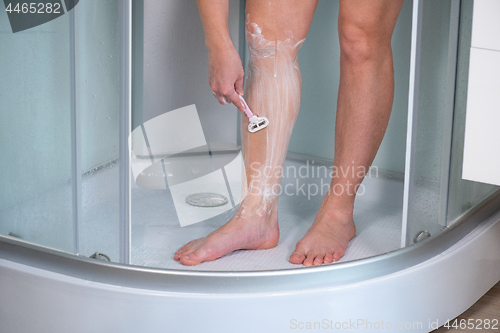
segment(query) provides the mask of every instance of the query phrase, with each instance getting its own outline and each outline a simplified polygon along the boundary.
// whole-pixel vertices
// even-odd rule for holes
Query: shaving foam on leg
[[[277,205],[277,200],[282,171],[291,134],[300,108],[301,82],[300,68],[298,62],[298,52],[305,39],[296,40],[291,32],[285,31],[286,40],[267,40],[263,35],[263,31],[257,24],[250,21],[249,15],[246,17],[246,36],[249,47],[250,60],[247,70],[247,79],[245,89],[245,96],[252,110],[270,121],[265,130],[252,133],[246,130],[249,124],[248,119],[242,118],[242,147],[246,173],[246,197],[237,214],[245,214],[245,201],[259,201],[257,215],[270,214]]]

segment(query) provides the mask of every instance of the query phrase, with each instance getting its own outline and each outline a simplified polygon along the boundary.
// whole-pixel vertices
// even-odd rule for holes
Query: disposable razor
[[[244,111],[248,118],[250,122],[248,126],[248,128],[249,132],[253,133],[263,129],[268,126],[269,122],[269,120],[265,117],[260,117],[256,114],[253,113],[248,106],[246,102],[241,95],[239,97],[244,107]]]

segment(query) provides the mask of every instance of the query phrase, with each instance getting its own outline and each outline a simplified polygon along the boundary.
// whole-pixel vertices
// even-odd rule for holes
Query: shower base
[[[23,243],[0,235],[0,293],[8,302],[0,302],[0,319],[3,333],[46,331],[56,333],[71,332],[115,332],[132,333],[140,331],[149,333],[170,332],[288,332],[309,327],[347,332],[376,332],[406,329],[412,332],[429,332],[466,310],[500,280],[500,213],[490,216],[491,210],[497,208],[500,200],[498,194],[496,199],[469,216],[460,224],[410,247],[375,257],[325,266],[258,272],[206,272],[166,270],[123,265],[80,257]]]
[[[33,332],[42,328],[53,333],[74,332],[205,332],[285,332],[310,326],[319,329],[377,332],[406,328],[413,332],[428,332],[466,310],[500,280],[500,191],[466,213],[450,227],[436,235],[400,250],[402,181],[387,177],[365,178],[366,192],[357,200],[354,216],[358,226],[358,232],[341,262],[313,267],[288,264],[288,254],[310,225],[322,196],[311,197],[289,196],[280,198],[281,240],[276,248],[263,251],[237,251],[218,260],[193,267],[186,267],[173,260],[173,252],[188,240],[204,235],[224,223],[231,215],[231,211],[214,219],[182,228],[177,223],[167,190],[150,191],[134,187],[132,193],[132,266],[87,258],[23,242],[10,237],[0,236],[0,294],[9,302],[0,302],[0,320],[3,332]],[[117,179],[116,168],[110,167],[86,178],[82,185],[86,190],[97,189],[105,183],[107,191],[93,191],[97,209],[85,212],[82,236],[93,234],[92,242],[85,240],[81,248],[110,254],[117,245],[116,234],[118,224],[108,219],[116,205],[109,180]],[[289,159],[287,165],[303,166],[302,162]],[[17,207],[14,211],[20,214],[27,208]],[[284,179],[283,184],[294,180]]]
[[[190,271],[260,271],[299,268],[303,266],[289,263],[288,258],[293,251],[296,243],[306,232],[312,223],[323,196],[320,189],[316,195],[313,186],[308,192],[308,185],[320,187],[330,182],[329,175],[331,162],[290,154],[285,164],[285,169],[306,170],[301,168],[309,167],[309,177],[305,178],[286,172],[281,184],[290,195],[282,193],[279,199],[279,210],[280,240],[276,247],[268,250],[236,251],[212,262],[203,263],[194,267],[184,266],[172,258],[176,250],[191,240],[205,236],[225,223],[234,215],[236,207],[203,222],[181,227],[169,189],[157,190],[140,188],[131,178],[131,265]],[[371,173],[363,182],[363,192],[358,195],[354,212],[357,231],[340,263],[374,256],[401,248],[401,228],[403,197],[403,175],[380,171]],[[119,163],[109,163],[102,167],[86,173],[82,181],[82,207],[79,227],[79,255],[89,257],[96,252],[107,254],[113,263],[119,261],[120,236],[119,209]],[[73,253],[72,187],[70,182],[56,185],[52,190],[46,191],[15,206],[0,210],[0,220],[16,222],[0,224],[0,235],[16,235],[18,239]],[[325,166],[327,171],[312,175],[312,166],[316,167]],[[217,208],[193,208],[209,210]],[[231,207],[231,199],[226,206]]]
[[[286,172],[282,182],[282,188],[287,188],[288,196],[284,192],[280,195],[278,212],[280,229],[280,239],[277,247],[266,250],[239,250],[224,256],[216,261],[203,263],[193,267],[185,266],[174,260],[173,256],[177,249],[191,240],[203,237],[224,224],[234,215],[235,208],[208,220],[184,227],[180,227],[175,211],[173,200],[168,190],[153,190],[143,189],[134,184],[132,189],[132,265],[182,270],[213,271],[256,271],[298,268],[302,266],[289,263],[288,258],[293,251],[296,243],[305,233],[312,223],[323,197],[319,191],[314,195],[316,187],[311,185],[308,192],[308,184],[314,184],[320,189],[322,184],[329,184],[329,177],[311,177],[305,179]],[[363,183],[364,194],[358,195],[354,212],[357,234],[352,240],[343,258],[339,262],[350,261],[373,256],[395,250],[401,247],[401,228],[403,197],[403,185],[402,176],[380,171],[371,173],[372,177],[367,177]],[[330,165],[324,162],[312,159],[287,158],[284,170],[290,170],[308,167],[310,176],[312,168],[321,165]]]
[[[146,189],[139,187],[131,178],[131,264],[139,266],[191,271],[258,271],[300,268],[302,266],[289,263],[288,258],[293,251],[296,243],[306,232],[312,223],[326,190],[324,186],[330,182],[331,161],[316,159],[302,155],[290,154],[285,163],[285,170],[309,170],[309,177],[305,178],[291,172],[285,172],[281,185],[282,189],[288,189],[280,195],[278,212],[280,228],[280,239],[276,248],[255,251],[241,250],[228,254],[217,260],[192,267],[184,266],[173,259],[174,253],[187,242],[205,236],[225,223],[235,214],[236,206],[215,217],[184,227],[180,226],[170,190]],[[354,211],[357,233],[350,243],[345,254],[338,263],[352,261],[387,253],[401,248],[401,227],[403,203],[403,175],[374,169],[362,183],[362,188],[357,197]],[[82,205],[80,221],[78,228],[79,255],[88,257],[97,252],[105,254],[114,262],[119,262],[120,239],[119,206],[119,165],[115,161],[86,173],[82,180]],[[0,234],[17,236],[21,240],[73,253],[72,187],[69,182],[57,186],[17,205],[0,210],[0,220],[16,222],[0,224]],[[439,205],[438,192],[430,188],[423,193],[428,199],[421,211],[436,211],[428,205]],[[316,172],[312,174],[311,169],[321,167],[328,172]],[[209,210],[221,208],[196,208]],[[231,200],[225,205],[231,208]]]

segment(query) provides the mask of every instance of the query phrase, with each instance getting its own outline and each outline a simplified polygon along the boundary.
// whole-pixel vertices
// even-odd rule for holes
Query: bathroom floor
[[[310,177],[306,179],[291,177],[283,177],[282,188],[289,184],[287,193],[292,195],[280,194],[279,207],[280,240],[278,246],[272,249],[247,251],[243,250],[233,252],[215,261],[204,263],[194,267],[184,266],[173,259],[175,251],[190,240],[203,237],[229,220],[235,212],[234,208],[205,221],[183,227],[180,227],[170,191],[166,190],[150,190],[141,188],[134,184],[132,190],[132,264],[142,266],[159,267],[168,269],[208,271],[249,271],[287,269],[301,267],[288,262],[288,258],[294,249],[296,243],[305,233],[311,224],[322,199],[320,193],[313,195],[315,190],[307,191],[308,185],[315,183],[319,188],[330,181],[325,177]],[[374,177],[364,179],[365,194],[358,195],[354,213],[357,229],[357,233],[340,262],[364,258],[391,251],[400,248],[403,192],[403,181],[382,176]],[[285,166],[297,169],[307,163],[287,159]],[[301,184],[305,184],[304,191],[300,191]]]

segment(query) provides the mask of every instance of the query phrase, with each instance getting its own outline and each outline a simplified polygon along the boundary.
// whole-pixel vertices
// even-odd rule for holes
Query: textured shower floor
[[[301,267],[288,262],[288,258],[294,249],[296,243],[305,233],[311,224],[322,199],[321,195],[307,196],[307,183],[329,183],[329,179],[314,177],[302,179],[284,177],[282,183],[283,188],[288,184],[293,196],[281,195],[279,201],[280,240],[278,246],[270,250],[236,251],[213,262],[203,263],[194,267],[183,266],[172,258],[175,251],[190,240],[205,236],[229,220],[234,213],[233,209],[211,219],[184,227],[180,227],[170,191],[139,188],[132,180],[132,264],[136,265],[174,269],[214,271],[242,271],[283,269]],[[354,214],[357,232],[340,262],[369,257],[400,248],[403,184],[401,180],[380,177],[364,179],[365,193],[357,198]],[[22,239],[42,245],[72,252],[73,246],[71,199],[71,183],[65,183],[15,205],[0,210],[0,234],[7,235],[11,233]],[[109,255],[112,261],[118,261],[119,243],[118,164],[111,165],[85,177],[82,183],[82,216],[79,228],[80,254],[88,256],[97,251]],[[287,159],[285,166],[300,168],[306,163]],[[303,184],[306,194],[295,190]]]
[[[279,201],[279,211],[280,239],[277,247],[268,250],[236,251],[212,262],[203,263],[194,267],[184,266],[173,259],[175,251],[190,240],[205,236],[229,220],[234,213],[234,209],[206,221],[183,227],[179,225],[171,196],[168,190],[146,190],[133,184],[132,191],[132,264],[137,265],[173,269],[215,271],[242,271],[288,269],[302,266],[289,263],[288,258],[293,251],[296,243],[305,233],[312,223],[322,199],[321,195],[307,196],[307,183],[315,183],[319,186],[330,181],[324,178],[299,179],[298,187],[305,183],[305,193],[297,190],[297,178],[285,178],[281,181],[283,187],[290,183],[289,189],[294,188],[292,196],[281,194]],[[357,235],[351,241],[345,255],[340,262],[364,258],[391,251],[400,248],[403,193],[403,181],[384,177],[364,179],[365,194],[358,195],[353,216],[357,227]],[[293,160],[287,160],[285,166],[293,166],[298,168],[306,163]]]

